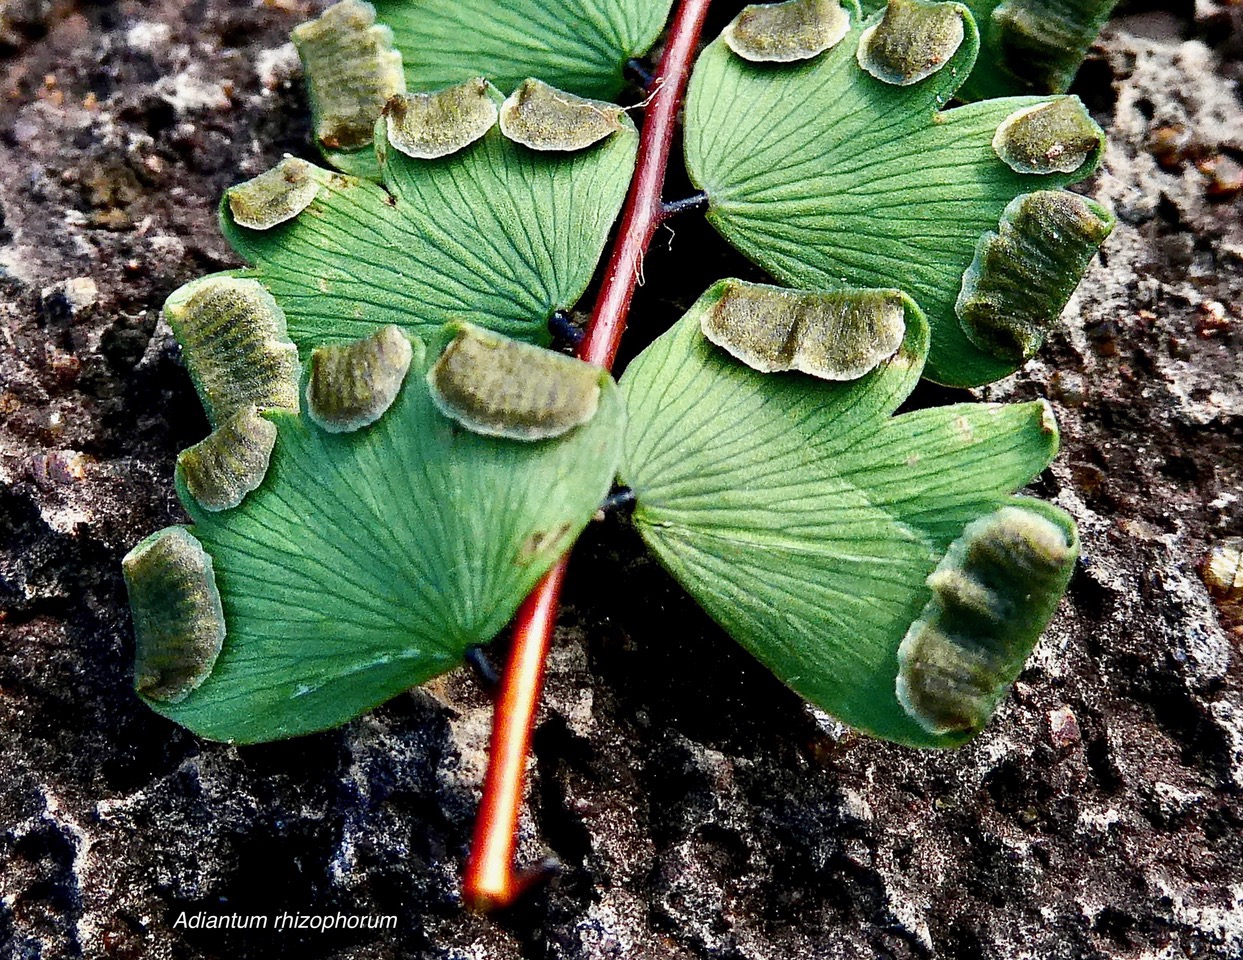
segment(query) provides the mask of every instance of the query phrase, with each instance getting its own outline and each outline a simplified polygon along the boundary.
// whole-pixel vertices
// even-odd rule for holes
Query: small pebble
[[[1183,125],[1164,125],[1153,130],[1149,142],[1149,151],[1162,169],[1171,172],[1179,172],[1184,164],[1184,153],[1189,141],[1188,135]]]
[[[1081,735],[1076,716],[1068,706],[1064,705],[1047,712],[1050,740],[1057,749],[1064,749],[1072,746],[1080,742]]]
[[[69,485],[84,478],[86,473],[87,456],[74,451],[55,450],[34,455],[27,464],[27,472],[36,485],[42,489],[47,490]]]
[[[1205,192],[1208,199],[1214,201],[1229,201],[1243,193],[1243,166],[1231,157],[1219,154],[1207,158],[1197,163],[1197,168],[1206,179]]]
[[[1223,612],[1233,619],[1243,620],[1243,537],[1234,537],[1213,544],[1202,568],[1202,577],[1210,593],[1218,603]]]
[[[1087,392],[1085,381],[1082,375],[1076,372],[1064,370],[1058,370],[1053,374],[1050,385],[1052,398],[1069,407],[1080,407],[1086,402]]]
[[[1197,309],[1197,318],[1196,329],[1197,335],[1204,339],[1208,339],[1223,335],[1229,334],[1232,328],[1231,319],[1222,303],[1211,300],[1201,302]]]
[[[95,305],[98,300],[98,289],[94,280],[88,277],[79,277],[63,280],[41,290],[41,301],[44,313],[48,320],[54,322],[66,323],[79,317]]]

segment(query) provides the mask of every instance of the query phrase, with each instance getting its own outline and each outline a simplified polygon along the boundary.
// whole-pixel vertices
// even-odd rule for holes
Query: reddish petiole
[[[567,560],[564,556],[543,578],[517,612],[508,661],[498,694],[488,767],[472,845],[463,880],[463,899],[470,908],[489,912],[512,904],[544,871],[517,872],[514,867],[516,832],[524,792],[526,763]],[[642,274],[643,259],[661,222],[677,210],[661,200],[678,114],[710,0],[681,0],[668,31],[665,50],[653,79],[638,151],[637,167],[597,301],[578,352],[580,359],[611,369],[624,331],[631,303]]]

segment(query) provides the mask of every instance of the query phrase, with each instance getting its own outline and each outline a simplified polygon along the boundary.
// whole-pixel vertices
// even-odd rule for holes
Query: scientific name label
[[[283,912],[270,915],[262,914],[216,913],[204,911],[181,911],[173,923],[174,929],[193,930],[309,930],[320,931],[343,930],[380,930],[397,928],[397,915],[374,915],[338,913],[314,914]]]

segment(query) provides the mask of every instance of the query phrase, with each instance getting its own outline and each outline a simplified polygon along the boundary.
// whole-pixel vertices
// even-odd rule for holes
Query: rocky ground
[[[1119,227],[1039,360],[988,398],[1050,397],[1063,426],[1064,453],[1035,489],[1073,512],[1083,531],[1085,559],[1059,616],[996,722],[967,749],[929,755],[863,739],[810,711],[723,636],[643,552],[623,518],[597,525],[579,547],[537,738],[523,857],[555,853],[566,869],[522,907],[494,920],[463,913],[456,890],[485,759],[490,705],[465,671],[413,692],[336,732],[250,749],[204,743],[144,709],[130,692],[131,634],[118,560],[145,533],[183,518],[170,484],[174,456],[207,428],[158,307],[176,285],[236,261],[217,231],[214,208],[223,188],[307,147],[305,106],[287,30],[319,6],[309,2],[0,0],[0,841],[0,958],[333,958],[818,960],[822,958],[1236,958],[1243,955],[1243,624],[1205,588],[1200,567],[1213,546],[1243,533],[1243,170],[1243,9],[1236,1],[1124,8],[1081,73],[1078,90],[1111,136],[1105,170],[1090,187],[1119,213]],[[636,338],[658,332],[716,276],[745,270],[704,225],[690,221],[652,255],[636,314]],[[396,915],[389,932],[185,931],[174,926],[180,913]],[[924,387],[924,402],[951,395]]]

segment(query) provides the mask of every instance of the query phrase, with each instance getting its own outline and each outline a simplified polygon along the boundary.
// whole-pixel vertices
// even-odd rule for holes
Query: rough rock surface
[[[490,707],[467,673],[451,675],[333,733],[243,750],[200,741],[143,709],[129,690],[132,643],[118,560],[144,533],[182,518],[171,485],[173,457],[207,428],[158,306],[177,284],[235,262],[214,224],[222,189],[307,146],[306,112],[286,31],[318,6],[301,0],[130,0],[109,4],[0,0],[0,888],[0,957],[11,958],[566,958],[782,960],[830,958],[1236,958],[1243,955],[1243,686],[1239,664],[1240,627],[1215,608],[1197,572],[1212,542],[1243,533],[1243,233],[1240,9],[1232,0],[1122,11],[1083,70],[1078,89],[1111,136],[1105,171],[1091,187],[1119,212],[1119,228],[1039,360],[988,397],[1051,397],[1064,428],[1064,453],[1036,490],[1072,511],[1084,530],[1085,558],[1060,615],[997,721],[967,749],[930,755],[862,739],[805,707],[721,634],[641,550],[623,518],[596,526],[578,550],[535,752],[523,857],[556,853],[566,870],[522,907],[494,920],[463,913],[456,887],[483,771]],[[703,225],[688,220],[649,260],[633,334],[655,334],[713,278],[747,271]],[[395,915],[387,931],[186,931],[174,925],[181,913]],[[923,387],[920,400],[938,402],[952,393]]]

